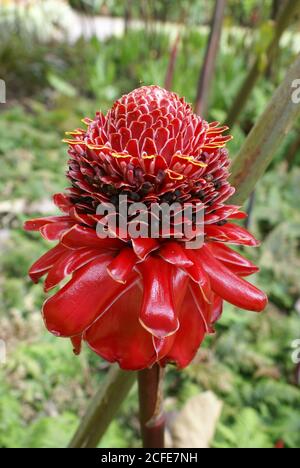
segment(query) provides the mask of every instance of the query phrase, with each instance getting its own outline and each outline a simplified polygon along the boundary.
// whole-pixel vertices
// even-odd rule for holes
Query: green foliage
[[[300,222],[298,203],[299,197],[300,169],[296,167],[288,172],[286,164],[276,165],[276,170],[271,171],[266,174],[257,192],[256,207],[254,215],[253,224],[259,238],[263,239],[263,248],[259,250],[260,262],[263,272],[262,279],[265,289],[273,300],[287,308],[292,307],[299,295],[299,270],[300,266],[299,257]]]
[[[235,422],[231,428],[223,424],[218,425],[218,429],[217,440],[214,445],[214,448],[244,448],[248,449],[253,448],[273,448],[271,437],[266,432],[266,427],[264,427],[256,411],[251,408],[244,408],[237,417]]]
[[[152,19],[163,21],[173,21],[177,22],[184,19],[190,23],[205,24],[210,21],[211,16],[214,6],[214,0],[131,0],[130,11],[132,17],[135,18],[145,19],[145,14]],[[267,0],[260,2],[257,0],[247,0],[242,2],[238,0],[229,0],[227,8],[228,20],[233,19],[243,25],[255,24],[259,20],[267,19],[270,11],[271,0]],[[90,14],[102,14],[114,16],[123,16],[130,5],[122,0],[69,0],[69,4],[76,10]]]
[[[74,414],[68,413],[66,412],[54,418],[48,417],[41,418],[31,425],[23,439],[20,448],[25,448],[29,447],[34,448],[65,448],[69,441],[68,434],[72,433],[76,428],[78,421]]]
[[[104,2],[101,0],[69,0],[69,3],[71,7],[80,11],[87,13],[95,14],[100,12],[101,7],[102,7]]]

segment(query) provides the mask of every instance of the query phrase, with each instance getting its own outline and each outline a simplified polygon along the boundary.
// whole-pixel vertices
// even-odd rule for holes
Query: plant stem
[[[300,105],[292,101],[293,90],[292,83],[300,77],[300,55],[295,62],[288,71],[286,77],[273,96],[266,109],[253,128],[234,160],[231,170],[230,184],[239,188],[236,194],[232,197],[231,202],[235,204],[242,204],[251,194],[257,182],[263,175],[278,150],[290,128],[297,123],[297,120],[300,116]]]
[[[128,0],[125,2],[124,11],[124,31],[125,35],[127,34],[129,30],[130,24],[132,17],[132,0]]]
[[[253,191],[249,198],[249,204],[248,202],[247,212],[248,216],[245,220],[245,227],[246,229],[250,229],[250,226],[252,221],[252,217],[253,211],[255,204],[255,197],[256,193],[257,192]]]
[[[259,55],[256,59],[237,94],[235,99],[228,113],[226,123],[230,128],[236,123],[249,98],[256,83],[259,78],[264,71],[264,69],[260,66],[261,62]],[[299,10],[300,5],[298,1],[292,0],[288,0],[287,4],[280,14],[274,30],[274,34],[270,44],[265,50],[266,56],[269,60],[270,64],[270,57],[273,57],[274,53],[278,46],[281,38],[283,34]]]
[[[69,448],[95,448],[104,434],[117,413],[119,408],[135,382],[136,372],[124,371],[119,369],[118,365],[112,365],[106,378],[105,382],[93,398],[88,408],[86,413],[82,419],[76,433],[69,444]]]
[[[298,152],[300,148],[300,135],[297,135],[297,137],[293,142],[290,147],[287,151],[286,156],[286,160],[288,164],[288,169],[291,170],[293,166]]]
[[[178,50],[180,38],[180,34],[178,33],[172,46],[170,53],[169,61],[165,79],[164,88],[170,91],[172,88],[175,69],[176,62],[177,60]]]
[[[219,46],[226,3],[226,0],[216,0],[211,26],[210,36],[208,42],[203,67],[199,79],[195,108],[195,112],[199,115],[206,116],[208,105],[209,93],[212,83]]]
[[[140,422],[142,439],[144,448],[164,448],[164,440],[165,418],[163,410],[163,383],[164,371],[157,363],[150,369],[146,369],[138,372],[139,395],[140,415]]]

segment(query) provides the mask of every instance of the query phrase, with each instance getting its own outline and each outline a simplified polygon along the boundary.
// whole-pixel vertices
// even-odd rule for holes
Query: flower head
[[[53,199],[63,215],[27,221],[25,228],[29,230],[39,230],[44,238],[58,242],[56,246],[39,259],[29,270],[33,282],[46,275],[45,290],[49,291],[71,274],[71,279],[55,294],[46,301],[43,307],[43,317],[48,330],[58,336],[71,338],[76,352],[80,352],[82,339],[97,353],[110,362],[118,362],[123,369],[143,369],[158,361],[162,365],[173,361],[180,367],[186,366],[193,358],[206,334],[213,332],[213,325],[221,316],[223,299],[243,309],[262,311],[267,303],[266,295],[242,278],[257,272],[258,268],[227,245],[258,245],[252,234],[232,222],[245,217],[239,207],[225,203],[234,192],[228,181],[230,163],[225,145],[232,137],[222,135],[228,129],[215,122],[209,124],[193,113],[192,108],[176,95],[156,86],[138,88],[117,101],[105,116],[99,112],[94,119],[83,119],[86,128],[67,133],[70,157],[67,175],[71,185],[64,194],[56,194]],[[155,237],[151,236],[152,205],[173,204],[192,206],[193,212],[191,219],[182,221],[190,224],[196,233],[201,228],[205,240],[199,248],[192,248],[185,242],[192,237],[178,237],[179,226],[175,217],[171,217],[171,228],[167,236],[160,224]],[[136,238],[121,224],[121,203],[126,204],[126,211],[136,203],[143,203],[142,211],[147,218],[147,234]],[[97,225],[106,226],[112,214],[117,221],[113,229],[109,224],[110,236],[104,238],[97,235]],[[99,206],[113,206],[113,213],[105,214],[97,212]],[[125,227],[134,226],[138,222],[132,211]],[[196,215],[200,209],[204,215],[199,225]]]

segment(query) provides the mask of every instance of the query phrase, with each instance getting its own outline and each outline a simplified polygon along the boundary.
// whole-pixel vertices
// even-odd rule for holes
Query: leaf
[[[57,75],[51,72],[49,72],[47,76],[49,84],[59,93],[68,97],[74,97],[78,94],[77,93],[76,89],[69,83]]]
[[[219,425],[218,430],[217,439],[213,447],[221,448],[225,447],[236,448],[274,448],[271,439],[262,427],[262,423],[257,412],[251,408],[245,408],[240,412],[234,425],[230,430],[222,424]]]

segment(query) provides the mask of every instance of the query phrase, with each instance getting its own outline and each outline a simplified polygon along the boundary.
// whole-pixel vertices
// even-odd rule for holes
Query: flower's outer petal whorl
[[[215,295],[213,305],[213,309],[212,313],[211,322],[213,324],[219,320],[223,312],[223,302],[224,302],[220,296]]]
[[[175,362],[179,368],[184,368],[191,362],[194,357],[206,334],[206,326],[196,304],[193,295],[188,291],[182,305],[178,315],[180,326],[177,332],[174,336],[174,343],[163,362]]]
[[[95,259],[104,255],[98,250],[86,249],[82,249],[78,252],[71,250],[67,249],[63,255],[55,262],[48,273],[47,277],[45,281],[44,288],[46,292],[50,290],[59,284],[65,278]]]
[[[178,330],[179,324],[174,302],[173,283],[173,277],[175,273],[173,266],[157,257],[149,257],[147,260],[137,266],[138,270],[142,276],[143,290],[143,301],[140,313],[140,320],[142,325],[151,333],[158,338],[163,338],[173,334]]]
[[[219,261],[217,260],[206,246],[203,246],[198,253],[199,257],[202,261],[203,267],[209,276],[211,282],[212,288],[216,294],[232,304],[243,309],[259,312],[265,309],[268,300],[265,294],[254,286],[243,279],[234,274]]]
[[[81,226],[76,224],[70,229],[64,233],[61,239],[61,243],[66,247],[70,249],[80,249],[85,247],[96,248],[100,250],[107,250],[112,249],[116,250],[124,245],[119,239],[109,238],[102,239],[98,237],[96,231],[89,228]]]
[[[24,229],[27,231],[37,231],[41,229],[43,227],[49,224],[65,223],[68,224],[72,225],[73,224],[73,220],[68,216],[50,216],[52,217],[36,218],[38,219],[29,220],[24,223]]]
[[[186,268],[193,267],[193,263],[187,256],[182,247],[179,243],[173,242],[169,242],[160,247],[159,255],[167,262],[178,267]]]
[[[250,261],[242,256],[237,252],[231,249],[227,246],[221,243],[212,242],[207,244],[207,246],[216,258],[220,261],[229,269],[234,273],[239,276],[244,277],[252,275],[258,272],[259,268]]]
[[[139,313],[142,301],[142,293],[140,285],[135,284],[113,304],[111,308],[88,329],[85,333],[85,339],[93,351],[94,351],[105,359],[110,362],[118,362],[121,368],[128,370],[138,370],[148,367],[154,363],[156,359],[156,353],[154,348],[151,334],[140,325],[139,318]]]
[[[40,278],[46,274],[60,257],[66,252],[66,248],[63,245],[59,244],[47,252],[34,263],[31,267],[29,271],[29,275],[33,282],[37,283]]]
[[[65,232],[69,230],[72,227],[73,223],[61,221],[61,222],[54,223],[50,223],[45,225],[40,228],[40,232],[44,239],[50,241],[59,240]]]
[[[210,225],[206,226],[206,232],[207,236],[213,239],[218,241],[225,242],[238,245],[245,245],[255,247],[259,246],[259,242],[245,229],[237,225],[232,224],[228,223],[223,226],[214,225]]]
[[[142,260],[143,260],[151,253],[156,250],[160,247],[160,245],[156,239],[148,238],[138,238],[136,239],[132,239],[132,244],[134,251],[138,257]]]
[[[125,284],[130,276],[134,267],[139,260],[133,250],[129,248],[124,248],[113,260],[108,266],[107,270],[110,275],[115,281],[120,282]]]
[[[103,254],[103,255],[74,273],[73,278],[58,292],[46,301],[43,307],[43,314],[45,323],[49,331],[58,336],[69,337],[82,333],[103,313],[111,306],[124,291],[127,288],[122,284],[113,280],[107,272],[107,267],[113,258],[111,254]],[[132,273],[131,277],[127,282],[127,287],[132,283],[136,280],[136,274]]]

